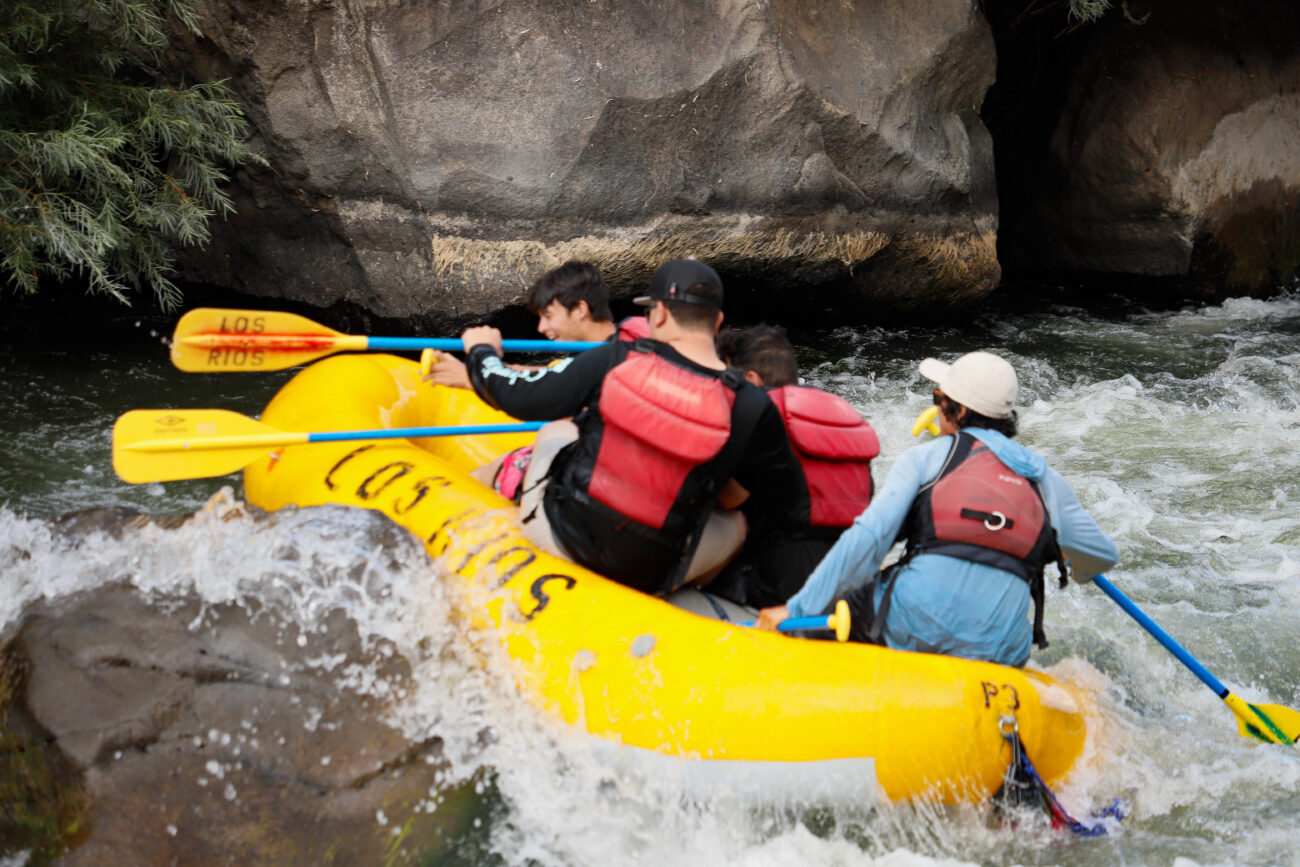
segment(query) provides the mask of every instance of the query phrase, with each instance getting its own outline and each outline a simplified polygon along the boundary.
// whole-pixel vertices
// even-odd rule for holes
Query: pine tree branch
[[[233,203],[221,186],[229,179],[224,167],[267,163],[244,143],[248,126],[224,81],[186,85],[161,80],[156,69],[176,26],[200,36],[197,0],[8,0],[0,8],[0,275],[18,291],[36,292],[43,284],[81,274],[89,291],[109,293],[126,302],[131,291],[149,290],[164,307],[179,301],[179,291],[171,280],[176,246],[208,243],[212,217],[233,213]]]

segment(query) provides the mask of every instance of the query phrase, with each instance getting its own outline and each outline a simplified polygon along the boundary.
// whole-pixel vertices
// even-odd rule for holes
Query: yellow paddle
[[[171,357],[175,367],[188,372],[256,372],[282,370],[340,351],[409,351],[429,348],[460,352],[464,347],[460,338],[414,338],[347,335],[295,314],[271,311],[209,308],[198,308],[185,313],[178,322],[172,338]],[[595,347],[598,342],[537,340],[503,340],[503,348],[508,351],[559,352],[578,352]]]
[[[280,447],[308,443],[481,434],[514,433],[538,430],[542,424],[537,422],[321,432],[294,432],[282,431],[243,415],[225,410],[160,410],[132,410],[119,417],[113,430],[113,462],[115,471],[122,480],[133,484],[221,476],[236,472]]]
[[[1294,745],[1300,738],[1300,712],[1280,705],[1250,703],[1233,694],[1195,658],[1104,576],[1098,575],[1093,582],[1156,639],[1168,651],[1220,697],[1237,717],[1240,736],[1253,737],[1264,742]]]

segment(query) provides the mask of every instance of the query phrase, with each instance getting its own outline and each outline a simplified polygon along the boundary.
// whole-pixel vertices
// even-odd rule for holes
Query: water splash
[[[88,402],[89,420],[64,400],[60,419],[27,428],[28,474],[55,462],[86,477],[70,500],[56,493],[63,469],[41,482],[10,488],[0,472],[0,496],[18,499],[0,514],[0,634],[12,628],[28,605],[122,580],[159,599],[191,593],[213,605],[242,600],[309,633],[348,624],[380,655],[389,652],[409,661],[410,680],[395,683],[381,669],[321,656],[311,664],[334,672],[350,688],[382,699],[393,724],[414,740],[437,735],[448,742],[447,785],[476,780],[485,811],[464,841],[465,862],[544,865],[649,864],[935,864],[1286,863],[1300,862],[1300,758],[1296,752],[1246,741],[1223,704],[1092,587],[1049,590],[1046,625],[1054,643],[1033,662],[1092,695],[1089,751],[1058,793],[1074,813],[1132,791],[1133,813],[1113,839],[1067,840],[1026,823],[1016,830],[990,826],[987,811],[915,805],[878,806],[845,799],[806,803],[722,796],[700,799],[671,775],[612,769],[585,736],[547,721],[516,693],[489,636],[468,634],[436,570],[415,541],[371,515],[344,508],[303,509],[258,516],[227,490],[178,528],[145,522],[124,531],[69,531],[65,523],[19,515],[93,503],[190,512],[212,493],[213,484],[129,490],[103,472],[105,451],[90,432],[121,410],[106,391]],[[1124,311],[1099,314],[1061,305],[1045,313],[1001,314],[957,328],[842,329],[821,336],[804,374],[852,401],[877,426],[884,449],[877,477],[911,444],[910,422],[930,401],[930,385],[915,374],[918,359],[992,347],[1011,356],[1023,384],[1022,438],[1062,472],[1121,548],[1122,561],[1110,577],[1236,692],[1248,699],[1300,707],[1300,533],[1290,507],[1300,499],[1300,379],[1300,297],[1292,296],[1170,312]],[[202,403],[159,374],[179,404]],[[228,394],[252,410],[256,394]]]

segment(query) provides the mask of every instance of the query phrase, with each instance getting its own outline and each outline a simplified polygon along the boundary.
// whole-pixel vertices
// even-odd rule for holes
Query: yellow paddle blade
[[[284,312],[210,308],[196,308],[183,315],[177,325],[172,339],[171,356],[175,367],[188,372],[237,372],[281,370],[306,363],[333,352],[367,349],[368,337],[345,335],[302,316]]]
[[[911,436],[918,437],[924,432],[929,431],[931,435],[937,437],[941,435],[941,430],[936,420],[939,413],[939,406],[932,406],[923,411],[914,422],[911,431]]]
[[[1280,705],[1254,704],[1245,701],[1229,692],[1223,699],[1238,718],[1239,734],[1244,737],[1252,737],[1265,742],[1295,745],[1300,739],[1300,712]]]
[[[222,410],[133,410],[119,417],[113,430],[113,463],[117,476],[132,484],[220,476],[236,472],[280,446],[308,442],[309,433],[279,431],[238,413]]]

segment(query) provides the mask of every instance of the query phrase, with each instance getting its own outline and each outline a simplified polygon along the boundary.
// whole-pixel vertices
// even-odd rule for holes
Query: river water
[[[831,803],[809,808],[682,798],[670,778],[612,790],[581,738],[543,721],[476,663],[462,624],[438,611],[410,618],[412,599],[442,599],[435,566],[417,555],[371,562],[383,594],[343,593],[326,581],[368,545],[366,524],[331,510],[307,510],[275,522],[242,517],[237,478],[132,487],[115,480],[108,436],[117,414],[140,407],[224,407],[255,415],[288,375],[188,376],[170,369],[159,326],[119,318],[90,338],[7,324],[0,329],[0,439],[0,630],[17,622],[26,604],[126,577],[144,589],[194,593],[216,602],[248,595],[311,628],[334,607],[347,607],[359,629],[412,651],[432,638],[449,651],[415,673],[415,686],[392,704],[392,721],[418,737],[441,735],[452,761],[449,783],[481,778],[483,816],[462,840],[460,863],[525,865],[695,864],[1300,864],[1300,752],[1243,740],[1227,707],[1094,587],[1049,588],[1046,627],[1053,644],[1031,662],[1089,692],[1095,708],[1086,760],[1057,793],[1076,814],[1124,796],[1132,814],[1107,838],[1078,839],[1024,825],[1017,830],[991,826],[984,811]],[[880,473],[908,446],[910,421],[928,404],[930,387],[914,371],[919,358],[989,348],[1009,355],[1021,375],[1022,438],[1061,471],[1121,550],[1122,561],[1109,577],[1241,697],[1300,708],[1300,295],[1293,291],[1268,301],[1238,299],[1214,306],[1157,311],[1113,300],[1086,309],[1055,302],[1003,303],[962,326],[839,329],[798,335],[806,379],[849,398],[878,428],[884,449]],[[181,529],[97,537],[70,553],[50,530],[56,515],[85,508],[122,505],[160,514],[201,510],[215,502]],[[289,534],[313,556],[293,574],[269,562],[266,553]],[[484,750],[477,733],[486,726],[499,736]]]

